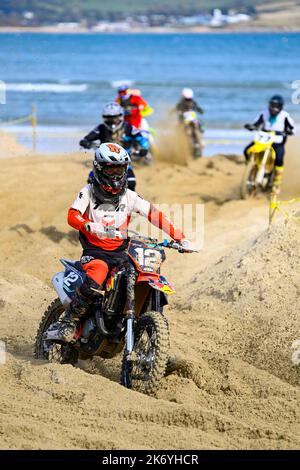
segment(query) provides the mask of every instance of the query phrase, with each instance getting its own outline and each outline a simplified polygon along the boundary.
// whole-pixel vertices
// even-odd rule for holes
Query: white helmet
[[[194,95],[194,93],[192,89],[188,88],[184,88],[182,91],[182,96],[186,99],[193,99]]]
[[[102,143],[96,151],[93,165],[94,169],[93,190],[96,199],[105,200],[105,197],[113,198],[115,196],[119,196],[123,194],[126,188],[127,182],[127,174],[128,166],[131,161],[130,157],[125,149],[117,143]]]
[[[104,107],[102,113],[103,122],[104,124],[110,131],[115,132],[121,128],[123,124],[124,120],[124,113],[123,109],[118,103],[114,102],[108,102]]]
[[[120,165],[129,164],[131,160],[129,155],[125,149],[120,145],[116,143],[109,142],[103,143],[97,149],[95,153],[95,161],[100,164]]]

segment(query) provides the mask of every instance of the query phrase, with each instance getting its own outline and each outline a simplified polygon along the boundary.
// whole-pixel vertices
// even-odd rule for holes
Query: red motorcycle
[[[125,387],[148,394],[153,394],[159,386],[160,379],[164,376],[168,359],[169,343],[169,333],[168,322],[163,312],[163,307],[168,304],[167,295],[175,293],[173,287],[160,272],[161,266],[166,257],[165,248],[174,249],[181,253],[186,252],[180,243],[166,240],[160,244],[156,239],[136,235],[128,238],[127,259],[123,266],[113,269],[105,286],[105,290],[101,292],[82,320],[72,343],[66,343],[51,339],[51,325],[57,322],[72,299],[76,288],[84,281],[85,275],[80,263],[62,259],[65,271],[54,274],[52,282],[58,295],[45,312],[38,330],[35,346],[35,358],[76,365],[78,359],[90,359],[95,356],[106,358],[112,358],[123,351],[123,357],[120,381]]]

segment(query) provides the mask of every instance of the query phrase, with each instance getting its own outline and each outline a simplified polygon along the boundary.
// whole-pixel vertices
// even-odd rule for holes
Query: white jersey
[[[295,125],[294,121],[290,115],[287,111],[283,110],[276,116],[272,117],[267,109],[259,115],[256,120],[256,123],[260,125],[265,131],[284,132],[288,129],[295,131]],[[283,142],[284,136],[278,136],[278,143]]]

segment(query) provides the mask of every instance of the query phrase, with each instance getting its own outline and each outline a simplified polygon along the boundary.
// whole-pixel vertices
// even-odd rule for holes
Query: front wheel
[[[159,387],[160,382],[164,375],[168,358],[169,342],[169,333],[167,323],[161,313],[153,311],[144,314],[138,319],[135,330],[135,339],[133,351],[130,356],[125,349],[123,360],[121,374],[121,384],[126,387],[149,395],[153,395]]]
[[[240,194],[242,199],[246,199],[250,197],[255,195],[256,191],[256,181],[255,183],[258,168],[254,161],[252,160],[247,164],[242,181],[240,190]]]
[[[203,148],[202,135],[199,129],[197,128],[195,128],[193,134],[193,154],[194,158],[201,158],[203,154]]]

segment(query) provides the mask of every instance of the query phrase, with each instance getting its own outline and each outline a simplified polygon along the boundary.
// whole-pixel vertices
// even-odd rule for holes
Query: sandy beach
[[[108,361],[96,359],[77,368],[33,360],[33,344],[39,321],[45,309],[56,296],[50,282],[52,275],[61,269],[58,258],[78,259],[81,252],[76,233],[67,225],[66,213],[77,192],[85,183],[88,169],[82,153],[50,156],[24,154],[24,149],[18,147],[18,156],[13,159],[4,153],[15,143],[2,133],[1,149],[0,198],[4,211],[0,235],[1,251],[0,286],[0,339],[6,343],[7,363],[0,366],[0,449],[231,449],[300,449],[299,368],[292,365],[292,343],[299,338],[300,325],[299,276],[300,238],[299,225],[278,218],[272,229],[268,231],[268,205],[264,196],[250,201],[239,200],[239,186],[244,169],[243,157],[217,156],[181,165],[180,158],[172,168],[167,162],[173,153],[162,155],[153,167],[137,169],[138,191],[146,198],[156,203],[205,203],[205,243],[202,252],[188,256],[169,253],[163,271],[177,290],[168,307],[173,354],[179,358],[179,370],[165,378],[157,397],[148,397],[121,387],[118,383],[120,358]],[[289,146],[282,198],[300,196],[298,142],[294,138]]]

